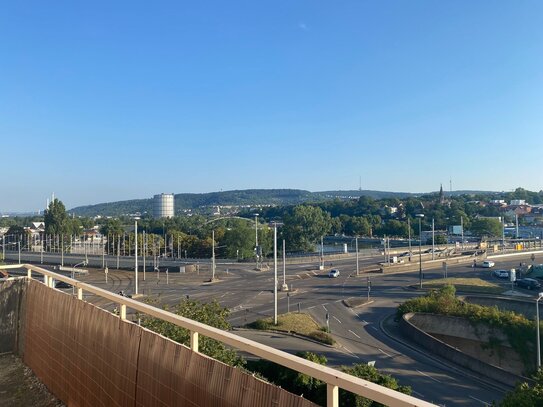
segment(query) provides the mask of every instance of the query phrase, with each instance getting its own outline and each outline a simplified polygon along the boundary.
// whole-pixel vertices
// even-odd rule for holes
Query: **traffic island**
[[[473,277],[474,278],[445,278],[428,280],[424,280],[422,290],[440,289],[448,285],[452,285],[455,286],[456,290],[460,292],[467,292],[491,294],[499,294],[503,293],[505,289],[498,284],[477,278]],[[415,284],[408,286],[412,289],[420,290],[419,284]]]
[[[355,308],[362,307],[366,305],[368,305],[374,302],[374,300],[369,300],[366,298],[356,298],[352,297],[342,301],[344,305],[350,308]]]
[[[305,313],[289,313],[278,315],[277,320],[277,325],[275,325],[272,317],[257,320],[251,323],[246,325],[246,328],[258,330],[273,331],[283,332],[297,335],[322,343],[330,345],[334,345],[335,341],[331,335],[327,332],[325,327],[320,327],[310,315]]]

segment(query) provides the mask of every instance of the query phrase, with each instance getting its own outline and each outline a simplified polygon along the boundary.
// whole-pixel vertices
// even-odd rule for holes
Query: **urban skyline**
[[[165,2],[153,5],[124,2],[97,2],[90,4],[9,3],[0,17],[0,52],[7,57],[0,67],[0,133],[4,171],[0,211],[34,212],[45,207],[45,198],[53,192],[70,208],[95,203],[146,198],[163,191],[199,193],[226,190],[288,188],[315,191],[356,189],[420,193],[434,191],[442,184],[447,191],[451,178],[453,190],[509,191],[518,187],[541,191],[539,160],[543,149],[542,122],[543,4],[539,2],[391,2],[387,4],[349,1],[340,5],[309,2],[265,4],[208,2],[186,5]]]

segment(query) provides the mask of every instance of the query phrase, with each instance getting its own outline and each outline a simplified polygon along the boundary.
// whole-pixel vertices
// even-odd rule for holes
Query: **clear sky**
[[[254,188],[298,188],[312,191],[359,188],[380,190],[418,192],[437,191],[441,182],[447,190],[451,178],[453,189],[510,190],[519,186],[532,190],[543,190],[543,1],[453,0],[239,1],[19,1],[3,2],[0,17],[0,154],[2,169],[0,211],[42,210],[52,191],[70,208],[79,205],[146,197],[162,192],[202,192]]]

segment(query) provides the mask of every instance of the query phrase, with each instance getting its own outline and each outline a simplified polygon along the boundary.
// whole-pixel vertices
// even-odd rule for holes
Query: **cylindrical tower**
[[[167,218],[174,217],[174,194],[169,194],[161,193],[163,194],[158,194],[153,197],[153,218]]]

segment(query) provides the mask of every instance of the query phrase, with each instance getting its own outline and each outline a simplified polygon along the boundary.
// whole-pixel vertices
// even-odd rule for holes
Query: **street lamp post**
[[[417,214],[414,216],[418,217],[419,221],[419,288],[421,289],[423,288],[422,275],[422,245],[421,224],[421,220],[424,216],[424,214]]]
[[[135,294],[138,295],[138,242],[137,233],[138,235],[137,217],[135,220],[135,261],[134,265],[135,269]]]
[[[358,240],[358,236],[356,236],[355,244],[356,252],[356,275],[359,276],[359,255]]]
[[[543,292],[540,292],[537,299],[536,300],[536,329],[537,361],[537,368],[540,369],[541,367],[541,360],[540,339],[540,334],[539,313],[539,302],[543,297]]]
[[[74,279],[75,279],[75,272],[76,267],[81,266],[79,265],[85,266],[89,263],[85,260],[85,261],[79,263],[74,265],[72,268],[71,273],[71,278]],[[75,286],[72,285],[72,295],[75,295]]]
[[[258,238],[258,214],[255,214],[255,244],[256,264],[256,268],[258,271],[259,267],[259,257]]]
[[[277,325],[277,295],[278,297],[277,288],[278,284],[277,267],[277,225],[278,224],[274,223],[274,325]]]

